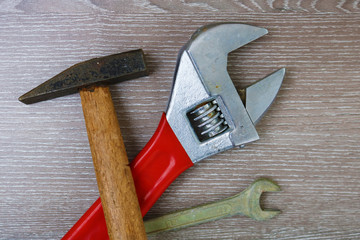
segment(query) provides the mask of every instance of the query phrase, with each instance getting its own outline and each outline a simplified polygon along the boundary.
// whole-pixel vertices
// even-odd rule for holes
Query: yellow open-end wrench
[[[280,187],[271,181],[266,179],[258,179],[251,184],[247,189],[236,195],[226,199],[211,203],[198,206],[188,209],[172,213],[146,221],[145,222],[145,226],[147,234],[152,234],[165,231],[175,230],[223,218],[232,216],[238,214],[246,216],[259,221],[269,219],[280,213],[280,210],[263,210],[260,205],[260,197],[263,192],[275,192],[280,191]]]

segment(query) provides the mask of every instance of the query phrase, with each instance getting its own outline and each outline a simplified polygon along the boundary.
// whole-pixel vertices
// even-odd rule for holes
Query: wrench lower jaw
[[[260,221],[262,221],[267,220],[272,218],[276,216],[282,212],[279,210],[264,210],[259,213],[258,212],[255,216],[255,214],[251,216],[249,216],[255,220]]]

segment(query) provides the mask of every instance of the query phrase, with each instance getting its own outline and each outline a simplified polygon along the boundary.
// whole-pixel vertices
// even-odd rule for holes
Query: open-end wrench
[[[159,126],[148,143],[131,163],[131,169],[142,214],[144,216],[169,185],[184,171],[199,161],[214,154],[236,147],[241,146],[259,139],[255,126],[270,106],[275,98],[281,85],[286,69],[281,69],[259,81],[238,92],[234,86],[227,71],[227,57],[228,53],[266,34],[267,29],[236,23],[218,23],[204,26],[198,29],[179,52],[174,78],[173,88],[167,110],[161,118]],[[106,228],[100,198],[93,205],[62,239],[107,239]]]
[[[239,214],[246,216],[259,221],[269,219],[279,214],[280,210],[262,210],[260,203],[260,197],[263,192],[273,192],[280,191],[280,187],[271,181],[266,179],[258,179],[252,183],[249,187],[240,193],[226,199],[211,203],[202,205],[168,214],[163,216],[148,220],[144,222],[147,234],[153,234],[161,232],[180,229],[204,223]]]

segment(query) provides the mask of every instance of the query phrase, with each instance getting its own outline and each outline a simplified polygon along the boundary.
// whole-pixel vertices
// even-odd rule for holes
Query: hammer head
[[[105,85],[140,77],[148,75],[148,70],[145,62],[143,50],[139,49],[135,50],[93,59],[79,63],[71,67],[23,95],[18,100],[24,103],[29,104],[54,98],[74,93],[76,93],[79,89],[96,85]]]

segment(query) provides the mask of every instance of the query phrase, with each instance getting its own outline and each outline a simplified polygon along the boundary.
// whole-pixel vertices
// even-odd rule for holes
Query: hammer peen
[[[19,100],[27,104],[33,103],[73,93],[79,91],[94,165],[99,190],[108,232],[110,239],[146,239],[146,235],[138,200],[130,168],[117,117],[109,89],[108,84],[148,75],[148,71],[145,63],[143,50],[140,49],[99,58],[92,59],[75,65],[52,78],[20,97]]]

